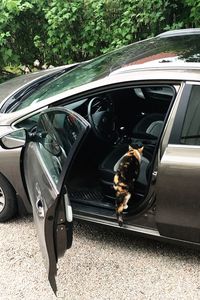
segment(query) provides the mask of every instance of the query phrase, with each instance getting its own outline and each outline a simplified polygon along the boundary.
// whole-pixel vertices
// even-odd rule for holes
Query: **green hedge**
[[[120,46],[155,35],[161,32],[171,29],[194,27],[200,26],[200,0],[86,0],[1,0],[0,7],[0,70],[8,65],[32,65],[35,59],[39,59],[42,63],[57,65],[86,60]]]

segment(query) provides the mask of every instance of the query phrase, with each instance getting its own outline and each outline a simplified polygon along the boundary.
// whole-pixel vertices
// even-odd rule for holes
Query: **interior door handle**
[[[158,172],[157,171],[153,171],[152,176],[152,180],[151,180],[153,184],[156,182]]]
[[[43,203],[41,190],[38,182],[36,182],[35,187],[36,202],[35,204],[37,213],[39,217],[44,218],[44,203]]]
[[[44,218],[44,207],[42,199],[38,198],[40,199],[37,199],[36,204],[37,214],[38,212],[39,217]]]

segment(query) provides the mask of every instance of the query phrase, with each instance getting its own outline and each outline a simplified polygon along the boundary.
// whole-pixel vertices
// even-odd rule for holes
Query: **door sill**
[[[117,222],[116,219],[115,213],[111,216],[109,221],[108,216],[103,215],[99,216],[99,212],[95,217],[95,215],[91,216],[88,215],[88,212],[83,212],[77,211],[74,207],[74,211],[73,215],[75,219],[79,220],[83,220],[85,221],[99,224],[113,227],[121,229],[130,231],[144,235],[155,237],[160,237],[160,236],[159,232],[155,229],[153,229],[137,226],[124,223],[123,227],[120,227]]]

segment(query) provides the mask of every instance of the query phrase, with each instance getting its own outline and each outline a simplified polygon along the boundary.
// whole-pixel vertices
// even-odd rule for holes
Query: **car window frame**
[[[191,95],[192,89],[195,85],[199,85],[200,87],[200,82],[188,81],[186,81],[185,85],[182,92],[178,106],[175,117],[170,136],[169,140],[169,144],[173,144],[178,145],[184,147],[200,147],[200,145],[192,145],[181,143],[181,138],[184,122]]]
[[[77,101],[78,100],[83,100],[87,98],[98,96],[100,94],[128,88],[148,87],[153,86],[151,87],[160,86],[170,86],[173,91],[174,89],[173,103],[179,92],[181,86],[182,80],[173,80],[169,79],[167,80],[165,79],[161,80],[159,79],[155,80],[151,80],[150,78],[148,79],[138,81],[134,81],[132,80],[128,82],[119,82],[112,84],[105,85],[75,94],[60,99],[54,102],[47,104],[43,107],[38,108],[24,116],[18,117],[18,119],[12,122],[11,126],[13,129],[17,129],[16,125],[25,120],[45,110],[45,109],[52,108],[60,106],[61,107],[68,107],[65,105],[69,104],[69,105]]]
[[[43,107],[38,109],[33,111],[34,112],[29,113],[26,115],[22,117],[21,117],[16,120],[11,124],[11,128],[14,129],[24,128],[27,129],[24,127],[17,127],[18,124],[21,124],[19,123],[34,116],[35,115],[42,113],[44,111],[50,107],[47,105],[46,105]]]

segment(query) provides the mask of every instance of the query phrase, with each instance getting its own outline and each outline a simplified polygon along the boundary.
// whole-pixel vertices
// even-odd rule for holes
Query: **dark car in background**
[[[116,170],[116,166],[126,152],[130,144],[142,143],[144,147],[140,171],[128,208],[124,213],[124,229],[147,236],[199,246],[200,242],[199,200],[200,156],[200,29],[168,31],[156,37],[121,48],[78,66],[66,73],[43,85],[14,106],[8,113],[0,115],[0,173],[1,199],[3,208],[0,212],[1,221],[11,218],[23,204],[27,211],[33,213],[49,278],[52,288],[56,290],[55,278],[58,258],[72,245],[73,217],[87,221],[115,227],[119,227],[116,219],[113,180]]]
[[[35,92],[39,88],[48,82],[69,71],[73,68],[79,64],[75,63],[76,64],[65,65],[57,67],[53,67],[45,70],[42,70],[31,73],[18,76],[4,82],[0,84],[0,113],[6,113],[12,110],[15,105],[16,105],[17,101],[21,101],[29,95]]]

